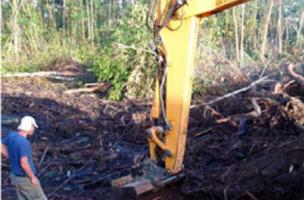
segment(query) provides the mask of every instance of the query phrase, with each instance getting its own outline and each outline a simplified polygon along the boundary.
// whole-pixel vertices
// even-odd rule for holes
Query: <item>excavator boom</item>
[[[157,148],[161,147],[170,153],[165,155],[165,168],[171,173],[177,173],[181,171],[183,167],[183,160],[185,148],[190,103],[191,99],[193,74],[199,25],[202,18],[206,17],[242,3],[249,1],[247,0],[191,0],[184,2],[165,0],[160,0],[156,6],[155,33],[156,40],[155,43],[164,63],[160,68],[163,72],[161,77],[157,79],[154,102],[152,110],[152,118],[157,119],[161,118],[161,113],[165,114],[164,120],[168,126],[164,128],[166,132],[162,133],[159,139],[153,137],[149,140],[150,148],[150,157],[154,160],[159,160],[164,158],[156,158],[155,152]],[[166,105],[161,105],[164,100]],[[158,141],[163,139],[163,144]],[[164,86],[166,90],[164,97]],[[166,79],[166,84],[162,81]]]
[[[144,176],[135,178],[123,177],[119,180],[114,181],[115,193],[123,199],[127,195],[136,196],[152,189],[156,186],[162,185],[178,178],[183,169],[183,162],[186,143],[188,122],[192,90],[192,86],[194,71],[194,61],[195,59],[199,25],[203,17],[204,18],[232,7],[250,1],[248,0],[163,0],[157,0],[154,12],[155,17],[154,22],[154,41],[152,47],[156,54],[159,66],[156,81],[155,92],[151,114],[155,124],[147,132],[148,136],[150,159],[144,162]]]

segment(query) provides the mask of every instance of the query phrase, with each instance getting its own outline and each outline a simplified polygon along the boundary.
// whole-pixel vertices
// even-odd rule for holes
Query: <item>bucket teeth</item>
[[[139,180],[131,182],[119,187],[114,187],[113,191],[114,193],[115,198],[118,200],[137,200],[140,195],[152,190],[155,188],[151,181],[143,179],[144,180]]]
[[[132,175],[123,176],[123,177],[113,180],[111,184],[113,188],[113,192],[116,199],[121,200],[119,199],[128,200],[137,200],[140,195],[152,190],[156,190],[161,187],[175,180],[177,180],[178,176],[173,176],[168,173],[164,168],[160,167],[153,161],[147,158],[142,160],[141,163],[136,163],[136,167],[131,169]]]

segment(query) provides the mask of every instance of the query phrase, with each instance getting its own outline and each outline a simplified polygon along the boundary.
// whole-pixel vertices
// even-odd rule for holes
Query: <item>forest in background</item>
[[[133,0],[2,0],[1,27],[2,72],[42,71],[50,64],[59,59],[72,59],[86,66],[94,72],[100,81],[110,83],[112,87],[108,95],[110,99],[119,100],[125,95],[130,98],[145,98],[151,96],[155,69],[155,59],[149,48],[153,33],[146,28],[146,15],[150,7],[150,2]],[[227,81],[235,83],[250,79],[252,74],[265,69],[270,70],[280,69],[283,64],[290,61],[299,63],[304,57],[304,0],[289,1],[285,0],[256,0],[205,19],[201,28],[197,55],[194,92],[198,94],[206,94],[208,88],[215,85],[229,85]]]

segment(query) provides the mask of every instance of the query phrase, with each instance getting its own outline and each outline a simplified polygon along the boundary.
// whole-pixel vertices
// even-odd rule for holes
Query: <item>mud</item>
[[[187,147],[184,164],[186,177],[177,183],[149,194],[143,195],[140,199],[227,199],[292,200],[303,199],[304,163],[304,131],[303,127],[304,115],[303,93],[304,89],[300,84],[294,83],[283,91],[275,93],[273,84],[231,98],[218,103],[210,108],[202,106],[191,110],[189,123]],[[32,139],[34,159],[39,171],[38,175],[45,192],[52,199],[114,199],[109,182],[113,179],[129,173],[135,155],[148,153],[145,131],[152,124],[149,115],[150,101],[132,101],[126,99],[120,102],[113,102],[103,99],[100,94],[67,95],[63,92],[68,89],[82,84],[75,83],[53,82],[47,79],[37,78],[25,79],[2,79],[2,116],[19,119],[25,115],[31,115],[36,118],[40,127]],[[16,199],[14,189],[9,180],[9,173],[8,162],[4,160],[2,164],[2,199],[7,200]],[[254,110],[251,99],[255,97],[262,111],[258,117],[243,115]],[[9,131],[17,129],[17,122],[2,124],[2,136],[6,135]]]

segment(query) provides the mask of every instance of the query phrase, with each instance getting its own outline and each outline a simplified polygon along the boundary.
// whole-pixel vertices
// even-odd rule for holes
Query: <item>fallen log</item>
[[[37,176],[40,177],[46,172],[51,165],[53,165],[53,162],[51,161],[49,161],[44,168],[39,171]]]
[[[43,153],[39,162],[39,166],[41,167],[44,162],[45,158],[46,155],[49,149],[50,148],[46,147]]]
[[[71,94],[88,93],[99,93],[104,92],[109,89],[110,86],[107,84],[101,83],[92,87],[86,88],[80,88],[67,90],[63,93],[67,94]]]
[[[253,195],[254,194],[248,191],[246,191],[246,194],[253,200],[260,200],[258,198]]]
[[[257,99],[256,98],[252,98],[251,101],[252,104],[254,109],[256,112],[257,116],[261,115],[261,109],[258,103],[257,104]]]
[[[85,87],[91,87],[96,86],[101,84],[99,83],[87,83],[86,82]]]
[[[253,111],[246,113],[232,115],[225,118],[218,119],[216,122],[220,124],[221,123],[225,123],[229,121],[233,121],[238,120],[239,122],[238,129],[239,127],[238,134],[242,135],[245,131],[245,128],[247,120],[251,118],[256,118],[260,116],[262,112],[265,112],[265,108],[263,111],[257,102],[257,100],[256,98],[252,98],[251,101],[252,104],[254,109]]]
[[[50,198],[58,191],[63,187],[70,181],[74,178],[77,177],[80,172],[86,167],[87,167],[88,164],[86,163],[73,174],[63,182],[50,193],[47,196]]]
[[[246,113],[232,115],[225,118],[219,119],[215,121],[219,124],[224,123],[225,123],[232,120],[240,120],[242,118],[255,118],[259,116],[260,114],[256,112],[258,111],[253,110],[255,111],[253,111]],[[263,112],[266,110],[261,110],[261,112]]]
[[[1,75],[1,77],[12,78],[32,77],[48,77],[52,78],[60,76],[62,77],[67,76],[71,77],[72,76],[76,76],[77,74],[73,72],[67,72],[49,71],[42,71],[38,72],[27,72],[13,73],[9,73]]]
[[[287,70],[288,74],[298,81],[302,83],[303,85],[304,83],[304,76],[296,72],[295,69],[297,66],[293,64],[289,64],[291,65],[288,65]]]
[[[207,128],[207,129],[202,131],[195,134],[194,137],[198,137],[209,132],[214,129],[214,127],[211,127]]]
[[[1,120],[1,124],[4,125],[11,125],[18,124],[19,122],[19,117],[4,115],[2,115]]]
[[[60,81],[73,81],[76,79],[72,77],[57,76],[51,76],[46,78]]]
[[[267,78],[269,77],[265,76],[251,83],[247,86],[232,92],[225,95],[217,98],[213,100],[206,102],[208,103],[203,103],[196,105],[194,105],[190,106],[191,109],[199,107],[205,105],[211,105],[216,103],[225,99],[236,95],[240,93],[245,92],[249,90],[259,84],[261,84],[270,80]]]
[[[204,115],[206,118],[206,112],[209,111],[212,116],[217,117],[221,119],[225,119],[227,118],[220,113],[214,109],[210,106],[205,104],[202,104],[205,106]],[[237,126],[237,124],[234,120],[233,122],[233,119],[229,119],[226,121],[224,122],[228,122],[233,126]]]

